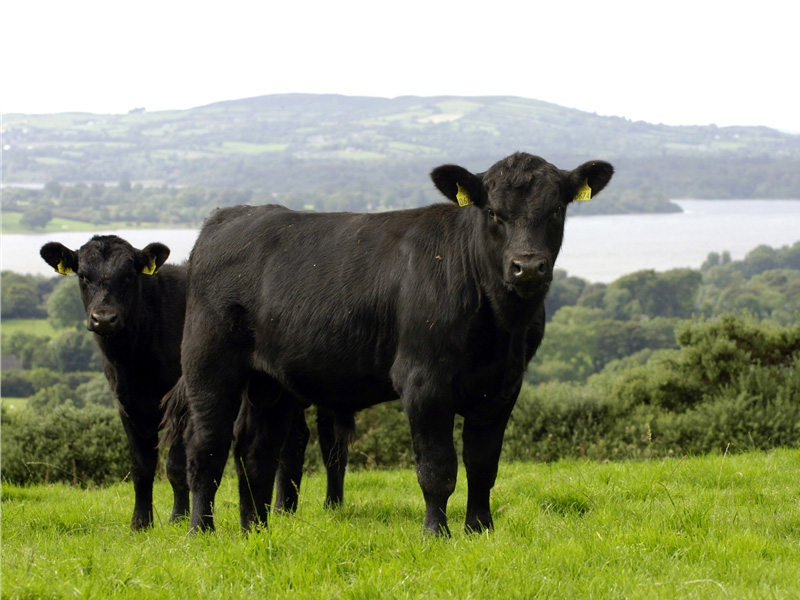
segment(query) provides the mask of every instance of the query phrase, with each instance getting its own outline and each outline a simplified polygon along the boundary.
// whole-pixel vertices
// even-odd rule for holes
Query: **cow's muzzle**
[[[506,279],[517,294],[524,298],[530,297],[542,292],[546,292],[552,280],[552,272],[551,263],[548,258],[540,255],[525,255],[513,258],[510,262]]]

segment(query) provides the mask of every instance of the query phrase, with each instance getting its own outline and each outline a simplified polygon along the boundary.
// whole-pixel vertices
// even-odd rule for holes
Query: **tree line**
[[[727,254],[710,253],[700,270],[638,271],[608,284],[593,283],[558,272],[547,300],[549,320],[544,341],[532,363],[505,439],[504,457],[508,460],[555,460],[565,456],[604,459],[675,455],[749,448],[800,444],[800,242],[778,249],[760,245],[737,262]],[[77,480],[102,483],[104,479],[86,466],[108,460],[107,450],[122,441],[119,464],[95,472],[111,474],[125,468],[124,435],[112,408],[113,400],[100,369],[100,356],[86,328],[74,278],[43,278],[4,272],[2,276],[3,319],[16,317],[6,313],[6,294],[35,298],[33,306],[61,331],[55,337],[3,333],[2,352],[19,357],[24,370],[2,372],[3,396],[27,397],[27,407],[12,414],[3,404],[3,477],[16,481]],[[398,402],[359,412],[351,464],[355,467],[408,466],[413,462],[408,426]],[[83,457],[68,465],[62,448],[51,441],[60,429],[54,419],[75,419],[114,439],[74,449]],[[320,452],[313,443],[307,454],[308,469],[320,469]],[[101,457],[85,455],[94,447]],[[37,446],[42,435],[50,446]]]
[[[219,190],[197,186],[181,187],[160,186],[148,187],[123,180],[114,185],[95,183],[62,184],[51,180],[42,189],[4,188],[2,192],[4,213],[21,213],[20,224],[31,231],[42,230],[54,218],[59,217],[99,225],[199,227],[210,212],[219,207],[243,204],[281,204],[297,210],[340,211],[364,211],[369,212],[418,207],[445,200],[426,182],[422,184],[401,183],[381,188],[364,181],[335,184],[329,183],[312,190],[298,190],[281,193],[255,192],[251,190]],[[643,187],[635,190],[613,192],[604,196],[602,202],[575,204],[570,214],[582,214],[680,211],[679,207],[651,188]]]

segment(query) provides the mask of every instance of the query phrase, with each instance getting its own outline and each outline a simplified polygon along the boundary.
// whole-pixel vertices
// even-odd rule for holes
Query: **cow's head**
[[[486,246],[489,261],[493,261],[492,270],[501,277],[505,288],[526,299],[546,292],[553,277],[553,267],[562,243],[566,208],[574,199],[587,200],[602,190],[610,180],[614,171],[611,164],[601,161],[588,162],[571,171],[561,170],[537,156],[523,153],[516,153],[494,164],[484,173],[474,174],[459,166],[453,165],[440,166],[432,171],[431,178],[438,189],[448,198],[468,210],[480,210],[479,224],[485,232],[480,235]]]
[[[139,251],[123,239],[113,236],[95,236],[78,250],[74,251],[57,242],[49,242],[40,249],[41,257],[61,275],[77,274],[82,301],[87,314],[87,328],[98,335],[109,336],[122,330],[135,307],[139,296],[140,277],[152,276],[166,260],[170,252],[169,248],[160,243],[152,243]]]

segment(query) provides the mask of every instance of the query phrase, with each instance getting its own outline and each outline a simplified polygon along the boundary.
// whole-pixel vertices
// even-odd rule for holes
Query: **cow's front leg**
[[[404,406],[409,419],[416,465],[417,476],[426,505],[426,511],[424,525],[426,532],[436,535],[450,536],[446,515],[447,501],[455,489],[457,474],[457,458],[453,441],[454,412],[449,403],[438,403],[434,398],[419,396],[404,396]]]
[[[158,435],[142,436],[136,430],[127,414],[121,413],[124,428],[128,441],[131,466],[131,477],[134,486],[135,502],[131,525],[132,530],[139,530],[152,526],[153,520],[153,488],[158,456]]]
[[[465,527],[467,532],[477,532],[494,529],[490,508],[490,491],[495,484],[505,429],[511,412],[509,408],[500,413],[488,416],[472,417],[465,418],[463,432],[463,457],[467,475],[468,493]]]

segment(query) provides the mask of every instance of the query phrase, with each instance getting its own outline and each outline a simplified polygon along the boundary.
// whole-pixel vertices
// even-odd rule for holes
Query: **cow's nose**
[[[549,262],[547,258],[543,257],[526,257],[522,258],[517,258],[512,260],[511,272],[515,280],[519,282],[533,282],[548,277],[549,273]]]
[[[89,330],[101,335],[107,335],[116,331],[120,323],[118,315],[116,312],[108,311],[95,311],[90,315],[89,324]]]

